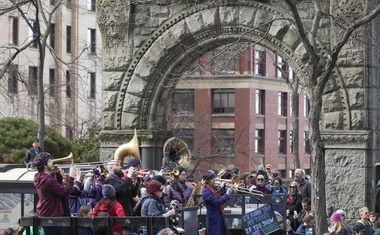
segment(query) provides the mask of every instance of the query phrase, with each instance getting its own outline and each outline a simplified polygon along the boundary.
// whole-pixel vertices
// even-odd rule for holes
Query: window
[[[32,95],[37,95],[37,84],[38,68],[33,66],[30,66],[29,69],[28,84],[29,90],[29,94]]]
[[[286,130],[279,130],[278,133],[278,146],[279,154],[286,154]]]
[[[289,153],[293,153],[293,132],[294,131],[290,130],[289,141],[290,142],[289,145],[290,143],[289,149]]]
[[[49,92],[48,92],[50,97],[54,97],[56,93],[56,86],[55,73],[55,69],[49,69]]]
[[[304,97],[304,117],[308,118],[309,116],[311,106],[310,105],[310,101],[306,96],[305,94]]]
[[[51,24],[50,27],[50,44],[51,48],[55,49],[55,24]]]
[[[172,111],[173,113],[180,112],[193,112],[194,110],[194,91],[192,90],[177,90],[173,93],[172,104]]]
[[[94,11],[95,13],[96,9],[96,0],[87,0],[87,10],[92,11]]]
[[[71,26],[67,26],[66,29],[66,51],[67,53],[71,53]]]
[[[37,35],[37,24],[35,20],[29,20],[29,24],[30,24],[28,31],[28,34],[29,42],[33,41],[33,43],[29,46],[32,48],[37,48],[37,37],[36,39]]]
[[[14,65],[10,71],[8,79],[8,93],[13,94],[17,94],[18,92],[18,78],[17,80],[18,74],[18,65]]]
[[[287,68],[287,63],[279,56],[277,56],[277,66],[282,69],[280,70],[281,69],[277,69],[277,78],[281,79],[285,79],[287,75],[286,76]],[[282,73],[284,72],[285,74]]]
[[[311,149],[309,137],[309,132],[304,132],[304,150],[305,154],[311,154]]]
[[[234,130],[224,129],[214,129],[213,131],[212,129],[211,148],[211,153],[215,155],[230,155],[234,153]]]
[[[264,50],[255,50],[255,75],[258,76],[266,76],[266,70],[265,65],[266,67],[266,54]]]
[[[18,18],[13,16],[12,15],[9,19],[8,32],[9,44],[18,45]]]
[[[264,130],[262,129],[256,129],[255,132],[255,153],[260,154],[264,154]]]
[[[70,0],[66,0],[66,7],[69,9],[73,8],[72,7],[72,1]]]
[[[256,114],[262,114],[263,116],[264,112],[264,109],[265,105],[264,107],[265,101],[264,90],[256,90]]]
[[[66,126],[66,138],[70,139],[71,141],[73,139],[73,135],[72,128],[68,126]]]
[[[71,84],[70,71],[66,71],[66,97],[69,98],[71,97]]]
[[[287,116],[287,93],[283,92],[279,92],[278,95],[278,115],[283,116]]]
[[[89,98],[94,99],[95,99],[96,95],[96,73],[92,72],[90,72],[89,75],[89,88],[90,86],[89,93]]]
[[[96,54],[96,30],[94,29],[88,29],[87,34],[87,45],[89,53],[94,54]]]
[[[234,90],[229,90],[225,89],[227,90],[213,90],[213,112],[214,114],[218,114],[225,113],[223,114],[230,113],[234,114],[235,103]]]

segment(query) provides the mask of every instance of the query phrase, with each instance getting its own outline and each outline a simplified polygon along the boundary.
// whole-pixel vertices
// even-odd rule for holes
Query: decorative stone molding
[[[351,131],[347,130],[343,131],[336,131],[330,130],[328,131],[324,131],[321,133],[321,137],[325,146],[326,149],[368,149],[370,144],[371,138],[371,132],[369,131]]]

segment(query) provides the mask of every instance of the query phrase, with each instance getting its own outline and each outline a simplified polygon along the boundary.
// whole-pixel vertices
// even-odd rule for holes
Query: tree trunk
[[[299,116],[298,118],[299,112],[299,94],[298,92],[299,82],[298,78],[295,77],[291,85],[288,83],[291,89],[292,94],[291,98],[292,108],[292,114],[291,112],[292,120],[292,143],[293,153],[294,169],[296,169],[300,168],[299,149]]]
[[[325,180],[326,182],[325,167],[325,153],[324,146],[320,137],[320,118],[322,107],[322,96],[323,92],[318,89],[313,88],[312,91],[312,96],[310,100],[311,108],[309,118],[309,126],[310,136],[312,151],[312,169],[313,173],[312,182],[312,191],[313,199],[316,221],[316,234],[322,234],[328,231],[326,207]]]

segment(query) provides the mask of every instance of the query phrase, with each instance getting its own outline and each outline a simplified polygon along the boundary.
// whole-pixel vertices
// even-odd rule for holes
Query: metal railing
[[[30,235],[30,227],[32,227],[33,234],[39,234],[38,229],[40,226],[47,227],[61,227],[69,229],[69,234],[76,235],[76,229],[78,226],[83,227],[103,226],[107,227],[107,235],[114,235],[113,227],[116,226],[128,227],[132,226],[136,227],[141,226],[147,226],[147,234],[149,235],[153,234],[153,227],[159,225],[170,226],[168,225],[169,221],[163,217],[140,217],[135,216],[121,217],[102,217],[88,218],[66,217],[40,217],[34,216],[32,217],[22,217],[20,220],[20,224],[26,228],[26,235]]]

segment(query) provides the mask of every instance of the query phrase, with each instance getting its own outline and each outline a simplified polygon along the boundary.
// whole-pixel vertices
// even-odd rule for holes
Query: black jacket
[[[30,162],[34,162],[33,161],[36,156],[35,152],[33,147],[29,149],[26,153],[24,157],[24,163],[25,165]],[[38,147],[39,151],[39,153],[44,152],[44,150],[42,148]]]

